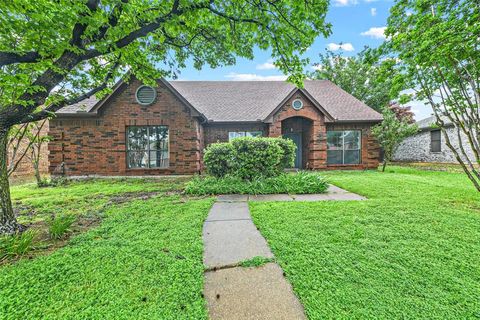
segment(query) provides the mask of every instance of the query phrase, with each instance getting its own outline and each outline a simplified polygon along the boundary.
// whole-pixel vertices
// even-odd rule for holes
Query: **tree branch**
[[[39,53],[37,52],[29,52],[21,54],[20,53],[8,52],[0,52],[0,67],[1,67],[12,64],[19,63],[29,63],[38,62],[41,57]]]
[[[38,121],[46,118],[51,116],[53,113],[66,106],[81,102],[86,99],[107,88],[108,84],[113,78],[116,70],[120,64],[120,56],[115,63],[110,69],[103,81],[100,85],[78,96],[55,103],[36,113],[27,115],[18,122],[21,123],[25,123]]]

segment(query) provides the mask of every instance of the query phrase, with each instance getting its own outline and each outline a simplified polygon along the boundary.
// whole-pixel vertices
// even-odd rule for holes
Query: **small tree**
[[[40,170],[40,163],[42,155],[43,155],[42,150],[47,142],[50,141],[50,137],[43,132],[47,119],[38,122],[30,123],[15,126],[11,131],[8,143],[8,148],[10,151],[9,155],[7,172],[9,178],[15,171],[21,162],[25,160],[30,161],[34,171],[34,175],[38,186],[42,186],[42,182]]]
[[[406,119],[399,120],[394,112],[387,107],[385,107],[382,113],[384,118],[382,122],[372,128],[372,133],[377,139],[384,151],[384,157],[382,169],[383,173],[389,161],[390,163],[394,153],[400,143],[407,137],[417,132],[418,130],[418,126],[414,124],[409,124]]]
[[[396,117],[400,120],[404,119],[407,122],[411,124],[415,122],[415,118],[414,120],[415,115],[410,106],[402,106],[397,102],[392,102],[389,107],[391,111],[395,113]]]

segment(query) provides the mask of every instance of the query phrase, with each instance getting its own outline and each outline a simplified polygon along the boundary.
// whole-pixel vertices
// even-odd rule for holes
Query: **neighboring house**
[[[220,81],[168,81],[161,79],[155,88],[142,85],[137,79],[128,84],[121,82],[116,85],[112,94],[100,101],[90,98],[78,104],[62,108],[50,123],[50,134],[54,139],[49,145],[50,173],[75,176],[84,175],[131,175],[192,174],[202,171],[202,156],[204,148],[210,144],[244,136],[289,137],[299,146],[295,163],[296,168],[315,169],[364,169],[377,167],[379,147],[370,132],[371,126],[382,120],[381,115],[329,81],[306,81],[302,90],[289,83],[280,81],[248,81],[244,82]]]
[[[427,162],[450,163],[458,163],[453,153],[445,143],[445,139],[440,130],[435,124],[436,120],[434,116],[416,122],[419,128],[418,133],[405,139],[399,146],[394,155],[393,160],[404,162]],[[462,133],[458,136],[457,128],[445,118],[445,128],[451,142],[455,148],[459,148],[459,141],[461,140],[464,148],[470,159],[474,159],[473,152],[469,144],[466,136]]]

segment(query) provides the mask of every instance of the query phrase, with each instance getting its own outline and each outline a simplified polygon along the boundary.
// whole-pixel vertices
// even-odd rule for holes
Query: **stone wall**
[[[441,152],[430,152],[431,143],[430,130],[425,130],[405,139],[400,145],[396,151],[393,158],[394,161],[407,162],[427,162],[450,163],[458,163],[453,153],[445,143],[445,139],[442,133],[441,142]],[[454,127],[447,128],[447,133],[451,142],[456,147],[460,146],[456,128]],[[463,133],[461,136],[465,150],[469,156],[470,159],[474,159],[474,155],[466,137]]]

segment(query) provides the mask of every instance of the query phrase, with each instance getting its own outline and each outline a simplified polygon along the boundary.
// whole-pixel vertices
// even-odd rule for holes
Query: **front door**
[[[291,139],[295,144],[297,148],[296,149],[296,155],[294,164],[294,168],[299,168],[299,170],[302,166],[302,134],[300,133],[287,133],[289,134],[284,134],[283,137],[286,138]]]

